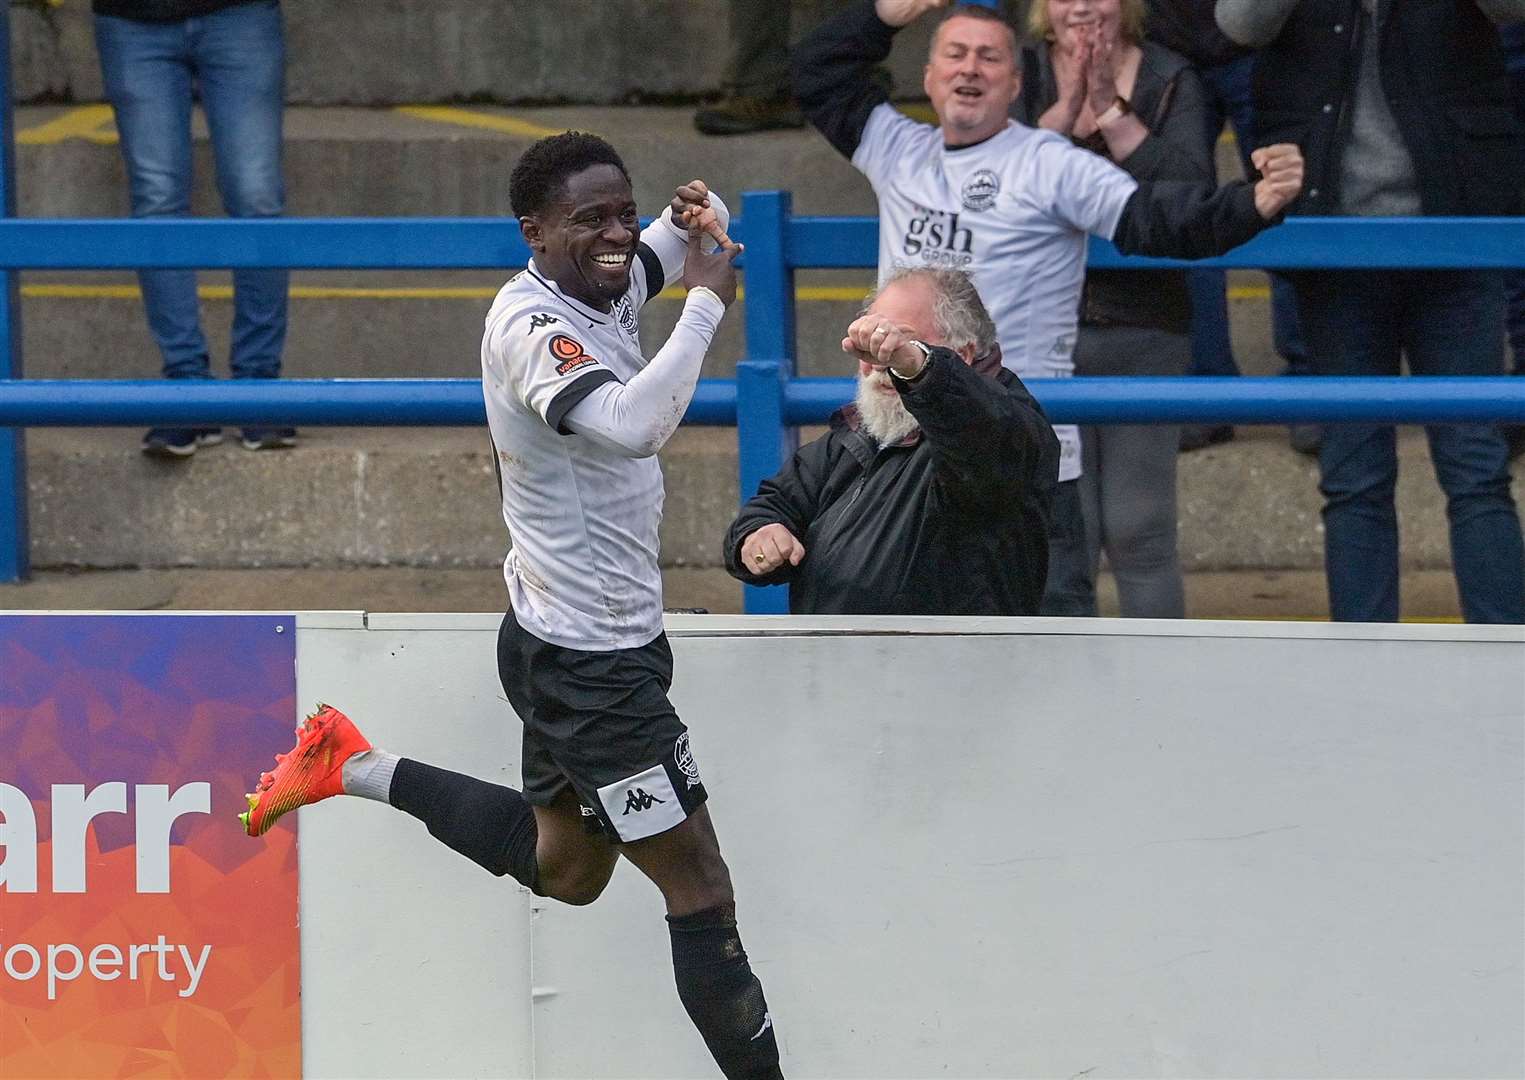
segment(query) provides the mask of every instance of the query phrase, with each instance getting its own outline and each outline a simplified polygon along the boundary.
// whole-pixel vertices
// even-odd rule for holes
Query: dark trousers
[[[1095,588],[1079,479],[1057,483],[1051,510],[1049,534],[1049,562],[1048,575],[1039,613],[1048,616],[1094,617],[1097,613]]]
[[[748,3],[732,0],[730,7],[731,62],[725,89],[729,95],[767,99],[786,98],[790,95],[789,50],[791,0],[773,0],[762,4]]]
[[[1319,375],[1399,375],[1402,356],[1415,376],[1499,375],[1503,370],[1501,332],[1505,302],[1500,274],[1486,271],[1323,271],[1297,275],[1301,311]],[[1400,615],[1398,529],[1394,498],[1398,467],[1394,427],[1365,424],[1327,425],[1319,455],[1324,508],[1326,569],[1332,618],[1341,621],[1396,621]],[[1425,428],[1438,481],[1446,494],[1453,565],[1465,620],[1480,623],[1525,623],[1525,553],[1518,514],[1511,494],[1506,442],[1496,425],[1432,425]]]

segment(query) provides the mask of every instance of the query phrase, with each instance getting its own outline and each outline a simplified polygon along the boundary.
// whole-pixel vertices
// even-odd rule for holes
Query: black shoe
[[[1514,460],[1525,454],[1525,425],[1505,425],[1503,430],[1508,447],[1509,459]]]
[[[223,441],[221,428],[155,428],[148,431],[143,438],[141,445],[142,452],[150,456],[174,460],[188,458],[194,454],[198,447],[217,445]]]
[[[283,428],[244,428],[242,432],[241,444],[244,449],[253,451],[277,449],[294,447],[297,442],[297,432],[293,427]]]
[[[1179,451],[1183,453],[1195,451],[1213,445],[1231,441],[1235,436],[1233,425],[1198,425],[1184,425],[1180,432]]]
[[[791,100],[736,96],[724,100],[713,106],[700,109],[694,114],[694,126],[703,134],[716,136],[744,134],[767,130],[800,128],[804,126],[804,116]]]
[[[1298,453],[1315,457],[1319,452],[1323,435],[1322,426],[1317,424],[1294,424],[1289,427],[1289,439],[1291,447]]]

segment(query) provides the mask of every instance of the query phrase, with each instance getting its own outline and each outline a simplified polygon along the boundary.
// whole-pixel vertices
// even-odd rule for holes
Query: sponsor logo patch
[[[557,334],[550,339],[549,348],[554,358],[559,361],[556,367],[557,374],[564,376],[582,367],[597,363],[596,359],[585,352],[582,345],[574,339],[563,334]]]
[[[963,206],[972,211],[984,211],[994,206],[1000,191],[1000,181],[996,173],[986,168],[976,172],[967,179],[962,188],[961,194]]]

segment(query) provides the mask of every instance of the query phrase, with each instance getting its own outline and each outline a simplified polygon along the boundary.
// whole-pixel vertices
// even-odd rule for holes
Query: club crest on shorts
[[[698,767],[690,748],[689,734],[685,732],[676,739],[674,750],[674,759],[677,766],[687,779],[687,787],[691,788],[699,785],[701,781]]]
[[[1000,191],[1000,181],[996,173],[987,169],[980,169],[967,179],[962,188],[961,195],[963,206],[972,211],[984,211],[994,206]]]
[[[564,376],[582,367],[597,363],[596,359],[585,352],[582,345],[574,339],[564,334],[556,334],[550,339],[548,344],[551,354],[558,362],[556,368],[558,374]]]

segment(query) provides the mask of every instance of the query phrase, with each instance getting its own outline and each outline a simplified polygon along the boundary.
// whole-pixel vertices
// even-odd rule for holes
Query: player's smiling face
[[[526,240],[534,252],[537,268],[560,287],[563,292],[597,310],[607,312],[628,287],[640,229],[632,188],[620,170],[612,165],[598,163],[568,177],[560,197],[550,202],[541,216],[522,220]]]
[[[954,16],[941,24],[934,39],[924,75],[924,88],[938,117],[947,144],[955,146],[979,142],[1001,131],[1007,122],[1008,110],[1020,91],[1020,74],[1013,48],[1014,38],[1009,26],[991,19]]]

